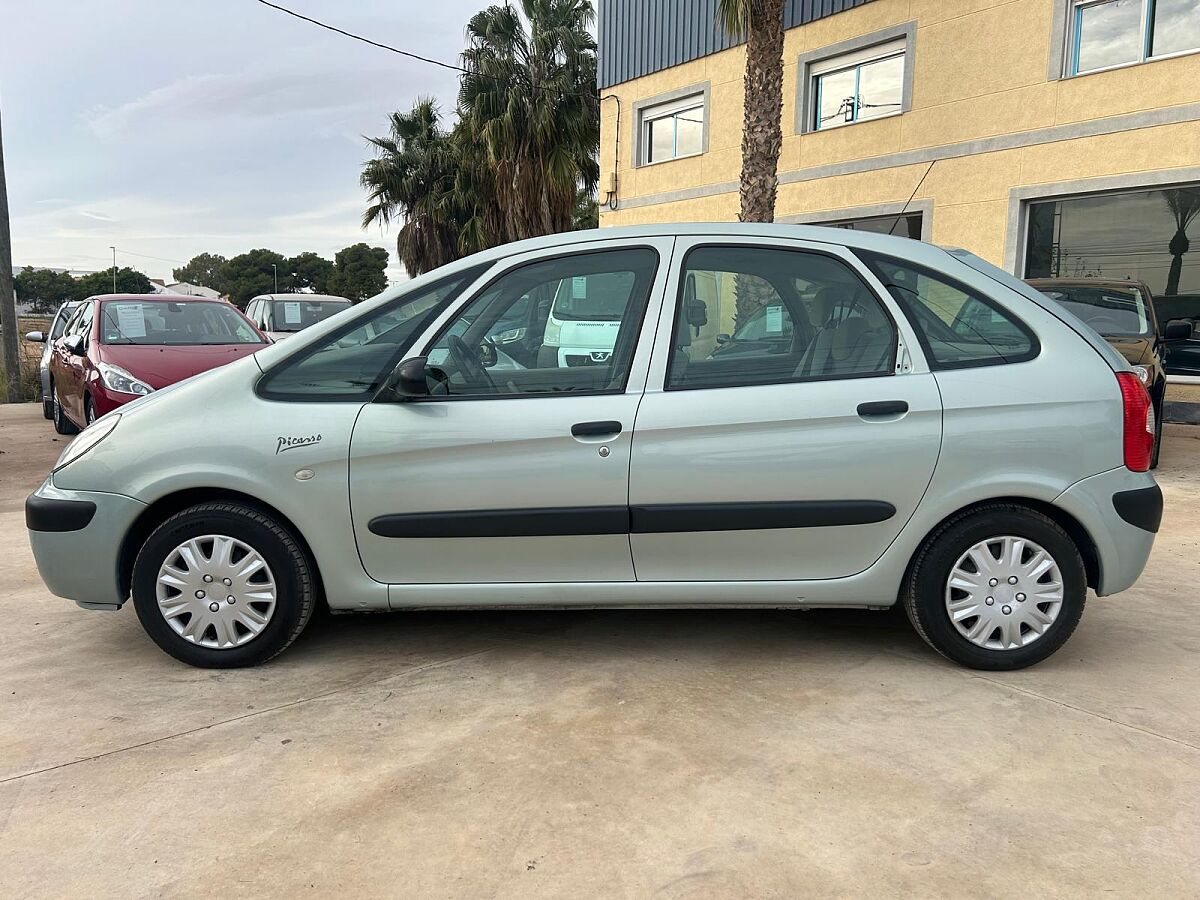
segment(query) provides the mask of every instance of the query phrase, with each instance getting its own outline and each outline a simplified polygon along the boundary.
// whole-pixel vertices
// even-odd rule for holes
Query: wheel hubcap
[[[276,606],[277,590],[270,568],[259,552],[242,541],[223,535],[206,535],[183,542],[167,555],[158,573],[156,588],[158,608],[170,627],[185,640],[210,649],[228,649],[244,645],[258,636],[271,620]]]
[[[1064,595],[1061,573],[1055,560],[1045,549],[1029,539],[1012,536],[1001,536],[979,542],[965,552],[951,570],[945,590],[945,606],[951,621],[960,634],[977,646],[994,650],[1008,650],[1028,645],[1040,638],[1056,619],[1061,609]]]

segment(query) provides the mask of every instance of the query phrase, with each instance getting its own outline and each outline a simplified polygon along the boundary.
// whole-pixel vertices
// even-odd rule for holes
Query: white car
[[[155,392],[99,419],[72,443],[25,507],[30,539],[42,577],[53,592],[90,609],[119,609],[130,596],[147,633],[168,653],[193,665],[223,667],[261,663],[289,646],[321,602],[339,611],[433,608],[743,606],[787,608],[904,606],[919,633],[942,654],[969,667],[1010,670],[1045,659],[1066,641],[1080,619],[1089,585],[1102,596],[1131,587],[1146,564],[1162,512],[1162,495],[1149,472],[1155,421],[1147,392],[1123,358],[1080,320],[1047,297],[969,253],[866,232],[807,227],[716,224],[574,232],[503,246],[446,266],[196,380]],[[514,305],[537,306],[582,280],[588,297],[595,281],[626,286],[605,308],[618,330],[607,358],[580,365],[552,351],[532,366],[497,367],[496,328]],[[716,353],[720,339],[761,315],[766,339]]]
[[[308,294],[271,294],[254,297],[246,306],[246,315],[272,342],[278,342],[295,334],[352,306],[350,299],[330,295]]]

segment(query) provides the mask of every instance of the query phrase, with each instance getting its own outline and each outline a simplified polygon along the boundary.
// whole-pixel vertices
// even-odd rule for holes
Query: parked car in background
[[[1156,298],[1156,306],[1161,318],[1170,324],[1176,321],[1189,322],[1194,327],[1190,339],[1173,341],[1167,347],[1165,366],[1167,375],[1182,380],[1200,379],[1200,293],[1172,295]]]
[[[80,301],[65,301],[57,310],[46,331],[30,331],[24,336],[27,341],[45,344],[39,366],[39,377],[44,418],[53,419],[53,406],[50,387],[50,362],[54,343],[63,333],[67,323],[73,313],[80,306]]]
[[[267,340],[237,308],[222,300],[167,294],[114,294],[87,298],[74,313],[51,350],[50,387],[54,425],[59,434],[72,434],[107,413],[132,400],[261,349]]]
[[[246,306],[246,316],[275,343],[350,307],[352,302],[345,298],[329,295],[307,294],[271,294],[254,297]]]
[[[1029,284],[1060,304],[1088,324],[1126,358],[1151,395],[1155,417],[1154,448],[1151,468],[1158,466],[1166,385],[1165,355],[1169,344],[1186,340],[1191,334],[1191,326],[1184,323],[1171,323],[1170,328],[1161,326],[1156,313],[1154,299],[1147,285],[1141,281],[1091,278],[1028,279]]]
[[[147,633],[164,651],[192,665],[233,668],[269,660],[293,642],[321,602],[339,611],[442,607],[903,606],[921,636],[949,659],[981,669],[1016,669],[1045,659],[1066,641],[1080,620],[1089,584],[1102,596],[1130,588],[1145,566],[1161,517],[1162,495],[1149,472],[1154,423],[1149,394],[1124,358],[1061,305],[972,254],[871,232],[781,225],[705,224],[578,231],[495,247],[393,288],[340,317],[205,376],[149,396],[95,423],[70,445],[25,507],[33,552],[49,590],[91,609],[117,609],[130,597]],[[498,369],[491,333],[514,306],[568,293],[616,330],[607,358],[578,366],[548,333],[536,365]],[[751,303],[774,308],[792,324],[789,343],[731,356],[711,352]]]

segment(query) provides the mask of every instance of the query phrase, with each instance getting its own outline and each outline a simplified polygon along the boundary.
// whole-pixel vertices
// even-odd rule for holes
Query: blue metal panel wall
[[[603,88],[708,55],[727,48],[733,44],[713,23],[717,0],[599,0],[599,40],[598,81]],[[788,0],[785,11],[785,25],[790,28],[861,5],[870,0]]]

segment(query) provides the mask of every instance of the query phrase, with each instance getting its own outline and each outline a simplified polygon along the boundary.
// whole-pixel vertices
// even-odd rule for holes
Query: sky
[[[391,279],[405,277],[395,255],[395,234],[360,226],[366,196],[357,182],[362,162],[372,155],[362,135],[383,135],[391,110],[409,108],[417,96],[434,96],[452,114],[457,88],[456,74],[330,33],[248,0],[0,0],[0,104],[15,264],[95,270],[111,266],[111,246],[116,245],[118,263],[170,281],[171,269],[203,251],[230,256],[261,246],[289,255],[311,250],[331,259],[338,249],[360,241],[389,249]],[[283,6],[404,49],[455,63],[463,47],[465,23],[487,0],[277,0]]]

